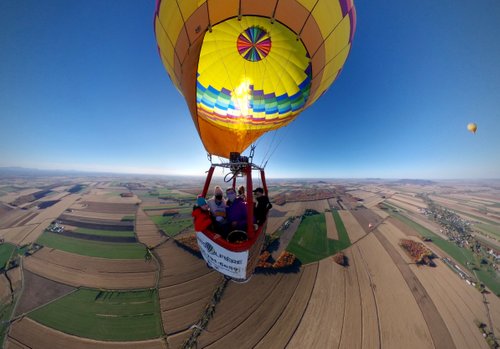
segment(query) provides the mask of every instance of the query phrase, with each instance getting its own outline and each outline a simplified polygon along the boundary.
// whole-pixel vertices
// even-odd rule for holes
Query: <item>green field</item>
[[[0,245],[0,268],[4,267],[11,257],[16,248],[17,247],[9,243],[4,243]]]
[[[123,216],[121,219],[121,221],[135,221],[135,215],[125,215],[127,216]]]
[[[72,253],[89,256],[116,259],[143,259],[147,250],[142,244],[136,243],[113,243],[97,241],[85,240],[61,235],[45,231],[36,242],[42,245]]]
[[[76,228],[75,232],[83,234],[98,236],[102,236],[121,237],[134,237],[135,235],[133,231],[126,231],[106,230],[102,230],[83,228]]]
[[[333,210],[332,212],[334,219],[337,231],[339,238],[338,242],[342,245],[341,249],[344,249],[350,246],[351,244],[348,234],[340,216],[337,210]]]
[[[89,289],[80,289],[29,314],[28,317],[44,325],[72,335],[100,340],[115,341],[134,341],[158,338],[163,335],[157,290],[129,291],[125,292],[101,291]]]
[[[15,303],[16,305],[16,300],[13,301],[15,302],[11,302],[10,295],[8,299],[9,300],[5,299],[6,303],[0,304],[0,345],[2,345],[4,340],[4,338],[8,331],[10,326],[9,321],[12,317],[12,313],[14,309]]]
[[[293,238],[288,245],[287,250],[292,253],[304,264],[311,263],[323,259],[336,253],[344,249],[350,245],[349,239],[347,233],[338,213],[334,211],[334,217],[337,228],[339,231],[339,240],[328,239],[327,237],[325,217],[324,214],[331,214],[329,212],[310,216],[305,216],[299,226]]]
[[[500,278],[494,269],[480,264],[480,257],[476,255],[470,250],[466,248],[462,248],[458,246],[453,242],[443,239],[429,230],[408,218],[398,213],[394,212],[388,211],[389,214],[416,230],[420,235],[431,238],[433,243],[449,255],[460,264],[474,275],[476,273],[477,278],[496,294],[500,294]]]
[[[193,225],[193,219],[190,218],[186,219],[177,219],[171,216],[153,216],[149,217],[155,222],[159,229],[163,230],[166,234],[173,237],[179,233],[183,230]]]
[[[152,193],[149,193],[141,194],[140,197],[156,197],[164,199],[183,200],[195,200],[196,196],[191,194],[185,193],[181,193],[167,189],[168,188],[161,188],[163,189],[159,189]]]
[[[488,235],[489,235],[495,238],[500,238],[500,226],[496,225],[491,225],[483,223],[478,223],[474,225],[473,224],[473,228],[481,231]]]

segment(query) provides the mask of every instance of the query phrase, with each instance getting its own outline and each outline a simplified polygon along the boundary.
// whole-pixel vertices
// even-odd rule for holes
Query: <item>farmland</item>
[[[481,331],[500,333],[500,308],[494,259],[491,254],[486,266],[473,251],[448,240],[440,225],[423,214],[427,204],[421,195],[428,194],[441,204],[457,208],[461,217],[482,218],[471,225],[494,237],[499,193],[493,189],[469,192],[464,189],[478,184],[427,184],[375,181],[345,184],[313,181],[272,182],[270,196],[274,206],[268,219],[267,233],[282,237],[280,248],[294,253],[301,262],[296,268],[255,273],[245,284],[229,281],[207,267],[203,260],[177,245],[174,240],[191,232],[191,204],[202,183],[199,179],[170,180],[148,179],[134,181],[105,177],[98,179],[74,180],[57,184],[57,179],[38,182],[39,188],[5,186],[10,188],[0,199],[0,237],[5,238],[1,255],[20,254],[19,264],[2,276],[3,322],[10,317],[12,321],[5,326],[5,348],[129,348],[160,349],[181,348],[189,340],[199,348],[250,348],[488,348],[491,336],[484,337]],[[61,202],[40,209],[11,207],[9,203],[24,195],[36,193],[49,186],[52,191],[45,199],[60,198]],[[435,267],[417,264],[400,244],[409,240],[436,253]],[[348,262],[344,265],[338,265],[332,255],[341,250]],[[44,247],[35,251],[24,243],[39,242]],[[106,241],[115,237],[135,239],[125,243]],[[472,285],[476,277],[485,284],[484,291]],[[468,274],[468,279],[462,278],[455,264]],[[11,301],[11,285],[14,289],[16,309]],[[117,195],[122,192],[133,193],[128,198]],[[281,205],[273,201],[274,196],[285,201]],[[79,184],[79,192],[67,191]],[[55,221],[65,229],[54,229]]]
[[[67,333],[88,338],[103,340],[125,341],[130,340],[141,340],[159,337],[162,333],[158,308],[156,291],[152,290],[125,292],[101,291],[86,289],[81,289],[30,313],[28,317],[42,324]]]

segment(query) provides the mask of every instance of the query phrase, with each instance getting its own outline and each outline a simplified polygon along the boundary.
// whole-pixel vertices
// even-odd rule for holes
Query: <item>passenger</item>
[[[194,225],[195,231],[203,232],[207,230],[208,228],[212,229],[212,219],[210,214],[209,207],[204,197],[198,197],[196,204],[193,208],[192,216],[194,217]]]
[[[272,207],[272,205],[266,195],[264,195],[264,190],[258,186],[253,192],[255,196],[254,211],[254,222],[260,226],[265,222],[268,212]]]
[[[222,232],[224,226],[226,222],[226,211],[227,205],[223,198],[223,189],[219,186],[214,187],[214,196],[208,200],[208,204],[215,224],[215,228],[218,232]]]
[[[236,196],[236,191],[231,187],[226,190],[227,200],[227,216],[227,229],[226,229],[228,233],[234,230],[242,230],[246,231],[247,217],[247,211],[246,204],[241,198]]]
[[[238,189],[238,197],[242,199],[245,203],[246,201],[245,188],[242,184]]]

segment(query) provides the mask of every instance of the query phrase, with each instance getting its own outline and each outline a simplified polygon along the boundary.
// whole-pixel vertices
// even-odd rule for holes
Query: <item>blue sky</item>
[[[367,178],[500,178],[500,0],[359,1],[355,2],[358,18],[357,29],[350,55],[340,76],[326,94],[288,126],[264,137],[257,144],[255,159],[258,164],[270,157],[266,169],[269,177]],[[66,1],[2,0],[0,4],[0,166],[13,166],[143,173],[202,175],[210,166],[182,96],[172,85],[158,55],[153,30],[154,1],[110,0]],[[474,136],[466,130],[467,122],[477,122],[478,133]]]

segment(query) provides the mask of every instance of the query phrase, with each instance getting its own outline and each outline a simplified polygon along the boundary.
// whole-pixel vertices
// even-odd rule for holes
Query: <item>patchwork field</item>
[[[45,246],[29,256],[21,256],[19,267],[15,267],[0,278],[0,296],[6,303],[11,299],[10,286],[19,297],[13,319],[6,327],[5,348],[180,348],[189,339],[197,338],[197,348],[407,348],[489,348],[477,323],[500,334],[500,301],[495,294],[482,293],[467,283],[440,259],[435,259],[436,267],[416,265],[399,244],[406,237],[422,243],[421,236],[431,236],[433,241],[422,242],[440,257],[448,256],[458,263],[465,263],[464,250],[451,250],[447,241],[437,234],[438,227],[418,211],[424,204],[415,195],[419,192],[440,194],[441,187],[402,183],[390,184],[349,184],[349,191],[335,185],[340,198],[275,205],[268,220],[268,234],[276,231],[288,218],[296,216],[297,229],[289,230],[288,248],[301,260],[302,266],[287,271],[259,271],[243,284],[227,280],[209,268],[200,257],[178,246],[170,235],[190,230],[190,207],[164,218],[164,211],[177,205],[177,196],[187,196],[183,189],[168,188],[162,191],[160,183],[136,182],[102,180],[86,183],[88,191],[64,196],[63,192],[72,186],[52,186],[61,198],[74,197],[71,206],[59,206],[57,211],[48,211],[59,203],[35,213],[17,217],[16,226],[0,228],[0,236],[7,242],[0,246],[0,254],[4,261],[14,248],[29,238]],[[477,194],[470,197],[462,192],[444,199],[471,211],[487,207],[495,213],[497,199]],[[66,220],[64,234],[44,231],[57,218]],[[395,212],[377,207],[382,199],[412,213]],[[154,189],[173,198],[165,200],[152,196],[145,207],[145,202],[136,205]],[[348,262],[346,267],[335,264],[332,255],[342,249]],[[106,242],[107,237],[133,237],[139,242],[133,243]],[[285,190],[300,190],[310,184],[292,183]],[[6,204],[1,204],[0,215],[14,211]],[[221,291],[214,310],[210,308],[216,291]],[[300,218],[308,208],[320,213]],[[133,198],[121,198],[119,192],[133,192]],[[188,192],[196,192],[196,186],[186,185]],[[451,191],[451,185],[441,190]]]

